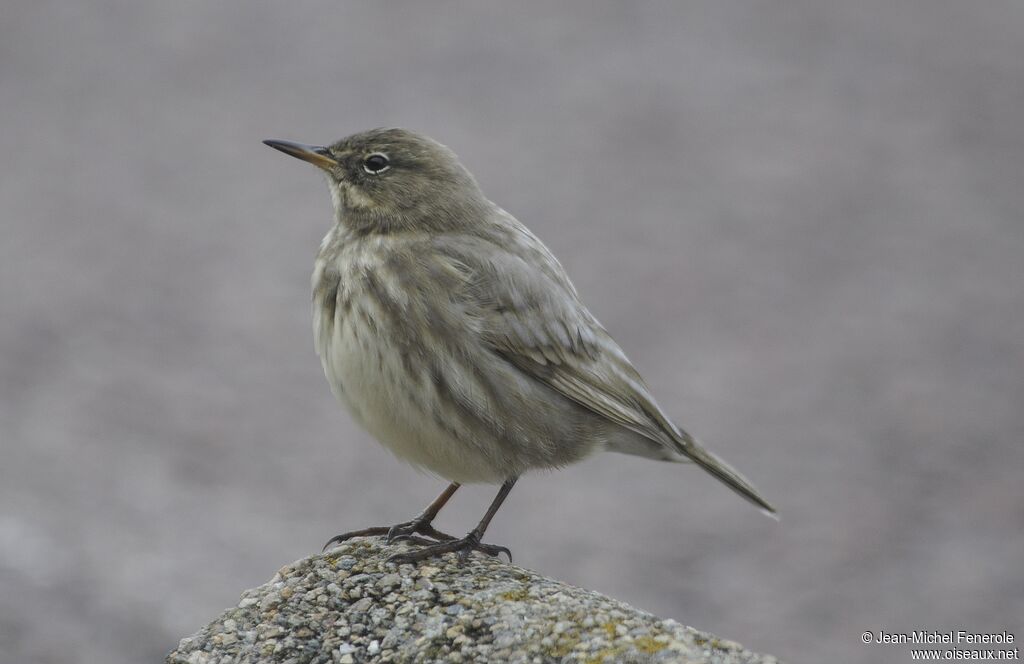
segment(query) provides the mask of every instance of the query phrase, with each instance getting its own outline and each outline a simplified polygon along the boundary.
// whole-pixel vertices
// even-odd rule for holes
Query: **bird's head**
[[[366,232],[382,232],[406,229],[445,230],[477,220],[489,204],[472,176],[449,148],[425,136],[406,129],[375,129],[351,135],[325,147],[278,140],[263,141],[269,146],[315,165],[326,173],[338,222]]]

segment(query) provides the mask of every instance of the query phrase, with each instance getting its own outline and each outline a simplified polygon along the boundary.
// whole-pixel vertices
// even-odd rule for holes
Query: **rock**
[[[239,603],[192,636],[184,639],[165,661],[169,664],[332,664],[346,662],[399,662],[632,663],[778,664],[774,657],[752,653],[736,643],[645,613],[616,600],[548,578],[477,553],[461,567],[452,554],[419,566],[390,564],[386,559],[408,545],[386,545],[375,537],[351,540],[325,553],[305,558],[281,569],[267,584],[245,592]]]

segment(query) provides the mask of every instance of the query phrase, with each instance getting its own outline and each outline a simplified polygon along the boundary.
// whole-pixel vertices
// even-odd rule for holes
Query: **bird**
[[[560,468],[605,450],[663,461],[694,463],[767,514],[776,515],[776,510],[747,479],[669,419],[621,348],[583,304],[567,274],[552,252],[520,221],[487,198],[478,183],[450,148],[420,133],[404,128],[380,128],[356,133],[325,146],[281,140],[264,140],[268,146],[314,165],[325,174],[333,206],[333,224],[319,247],[311,280],[314,344],[331,389],[355,421],[394,455],[450,483],[429,506],[408,522],[345,532],[328,541],[324,549],[354,537],[375,536],[414,544],[391,558],[394,563],[413,563],[453,552],[462,563],[474,552],[511,558],[509,548],[483,542],[485,531],[520,476],[528,471]],[[433,520],[461,485],[484,482],[501,486],[479,523],[462,538],[434,529]]]

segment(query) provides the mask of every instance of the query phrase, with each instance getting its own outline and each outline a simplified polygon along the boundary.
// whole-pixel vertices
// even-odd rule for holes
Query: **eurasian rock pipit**
[[[268,139],[265,144],[320,167],[327,175],[336,221],[322,242],[312,277],[315,345],[332,390],[359,424],[396,455],[451,481],[449,487],[415,519],[390,527],[369,528],[336,536],[327,545],[356,536],[379,535],[416,542],[425,546],[393,557],[396,562],[410,562],[456,551],[462,560],[474,549],[494,556],[508,549],[480,542],[486,528],[519,476],[530,469],[562,467],[603,449],[667,461],[692,461],[770,515],[776,511],[742,476],[667,418],[621,349],[579,299],[565,271],[546,246],[519,221],[486,198],[476,182],[450,149],[424,136],[404,129],[378,129],[356,134],[324,148]],[[501,483],[501,488],[478,526],[460,539],[435,530],[431,522],[461,483]]]

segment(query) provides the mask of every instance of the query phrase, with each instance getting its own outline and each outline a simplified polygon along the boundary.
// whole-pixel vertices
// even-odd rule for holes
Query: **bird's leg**
[[[472,551],[479,551],[491,556],[497,556],[501,553],[506,554],[511,562],[511,554],[508,548],[484,543],[481,540],[491,520],[513,487],[518,478],[513,478],[505,481],[487,511],[477,526],[464,537],[460,539],[450,539],[442,542],[431,544],[420,549],[390,556],[389,561],[400,564],[405,563],[412,563],[451,552],[457,552],[459,563],[464,563]]]
[[[356,537],[385,535],[388,543],[401,539],[423,544],[433,544],[433,541],[414,536],[421,535],[439,540],[454,540],[452,536],[437,530],[431,525],[435,517],[461,485],[453,481],[423,512],[411,520],[392,526],[373,527],[339,534],[332,538],[324,545],[323,550],[334,544]]]

